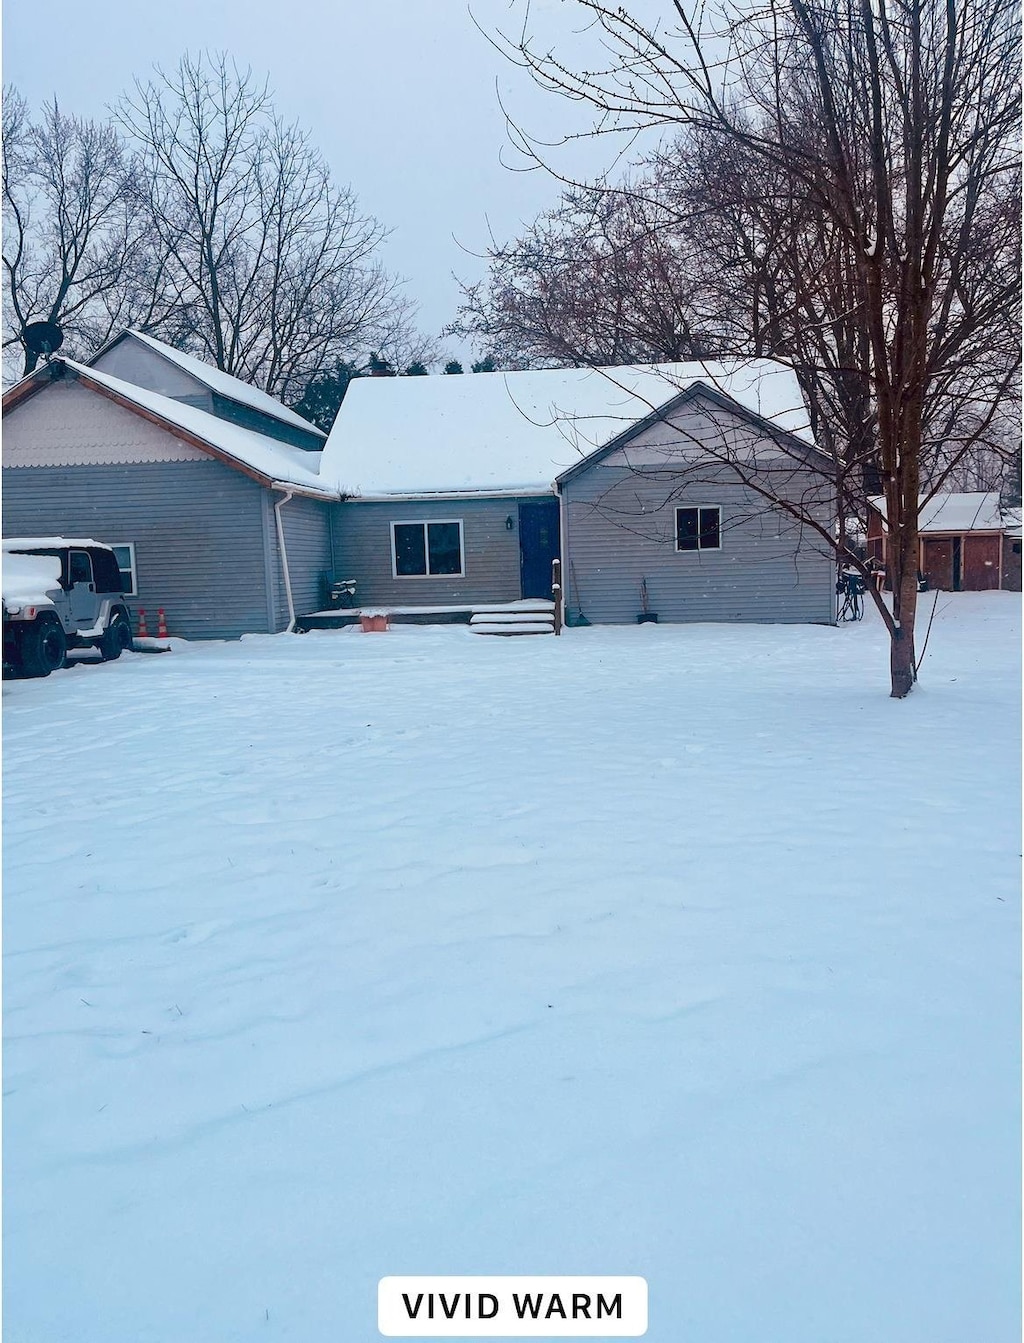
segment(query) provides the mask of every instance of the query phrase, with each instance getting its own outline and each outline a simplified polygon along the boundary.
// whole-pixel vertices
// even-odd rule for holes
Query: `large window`
[[[461,521],[432,521],[428,522],[392,522],[393,573],[395,577],[461,576],[464,572],[463,551],[463,530]]]
[[[721,549],[721,509],[717,505],[707,507],[677,507],[676,512],[676,551],[687,551],[717,549]]]
[[[135,550],[134,543],[112,544],[121,578],[121,592],[126,595],[137,595],[136,577]]]

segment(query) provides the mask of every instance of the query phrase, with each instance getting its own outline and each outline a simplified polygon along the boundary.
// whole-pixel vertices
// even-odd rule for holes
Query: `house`
[[[955,591],[981,591],[1008,588],[1020,590],[1020,535],[1012,536],[1013,526],[1004,519],[997,491],[981,492],[944,492],[922,497],[919,516],[919,551],[918,568],[932,589]],[[887,565],[888,536],[883,497],[875,497],[869,501],[867,543],[869,555]]]
[[[5,395],[4,534],[91,534],[116,547],[133,607],[165,611],[170,632],[189,638],[219,638],[299,627],[324,608],[330,577],[354,579],[359,606],[399,608],[410,617],[468,619],[474,607],[552,599],[552,560],[562,558],[568,621],[631,623],[643,614],[663,620],[833,622],[832,497],[792,373],[766,361],[367,379],[352,382],[330,438],[266,394],[144,334],[125,331],[85,364],[57,356]],[[804,523],[766,506],[765,491],[802,509]]]
[[[834,622],[834,562],[828,541],[834,513],[827,471],[809,436],[804,406],[793,374],[765,360],[594,369],[563,369],[418,378],[369,378],[352,382],[322,455],[320,479],[344,497],[334,510],[334,570],[355,580],[362,605],[420,607],[510,602],[551,596],[552,559],[562,557],[567,619],[630,624],[646,609],[666,621]],[[810,512],[814,527],[766,506],[764,490]]]
[[[324,487],[318,472],[324,436],[318,429],[256,389],[138,333],[127,332],[104,348],[89,366],[56,356],[10,389],[4,397],[3,529],[6,536],[45,534],[92,535],[115,547],[132,608],[146,608],[150,620],[163,607],[170,633],[188,638],[235,637],[244,633],[286,630],[297,612],[323,606],[324,579],[331,566],[331,506],[338,494]]]

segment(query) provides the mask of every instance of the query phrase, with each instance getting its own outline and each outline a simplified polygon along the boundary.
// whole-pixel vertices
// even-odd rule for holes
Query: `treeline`
[[[126,325],[142,329],[294,404],[302,403],[311,381],[342,368],[368,372],[371,356],[396,369],[426,368],[440,358],[432,342],[417,330],[415,306],[379,259],[386,228],[361,208],[353,188],[338,183],[306,131],[277,114],[267,83],[234,66],[226,56],[185,56],[171,72],[157,71],[118,99],[106,122],[81,118],[64,111],[56,100],[34,116],[15,88],[5,90],[3,164],[4,349],[9,374],[30,371],[36,359],[21,339],[26,323],[49,320],[63,328],[67,353],[85,356]]]
[[[330,430],[351,381],[364,376],[427,376],[431,370],[422,359],[417,359],[402,369],[374,350],[365,362],[359,363],[338,359],[330,366],[312,375],[305,385],[302,395],[292,406],[297,412],[326,431]],[[496,371],[494,358],[486,357],[471,364],[471,373]],[[442,370],[445,375],[463,374],[465,370],[458,360],[447,360]]]

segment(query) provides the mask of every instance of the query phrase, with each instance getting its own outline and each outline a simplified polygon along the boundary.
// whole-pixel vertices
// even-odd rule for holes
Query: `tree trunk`
[[[891,685],[891,697],[900,698],[906,697],[912,691],[916,678],[915,628],[918,587],[916,569],[907,568],[901,579],[898,605],[899,613],[898,623],[891,640],[890,655]]]

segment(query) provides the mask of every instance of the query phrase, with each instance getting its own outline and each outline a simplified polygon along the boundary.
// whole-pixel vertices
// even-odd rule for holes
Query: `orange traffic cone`
[[[158,608],[158,622],[157,637],[165,640],[168,636],[168,632],[165,617],[165,613],[163,608]]]
[[[138,608],[138,637],[143,638],[148,637],[148,633],[145,608]]]

